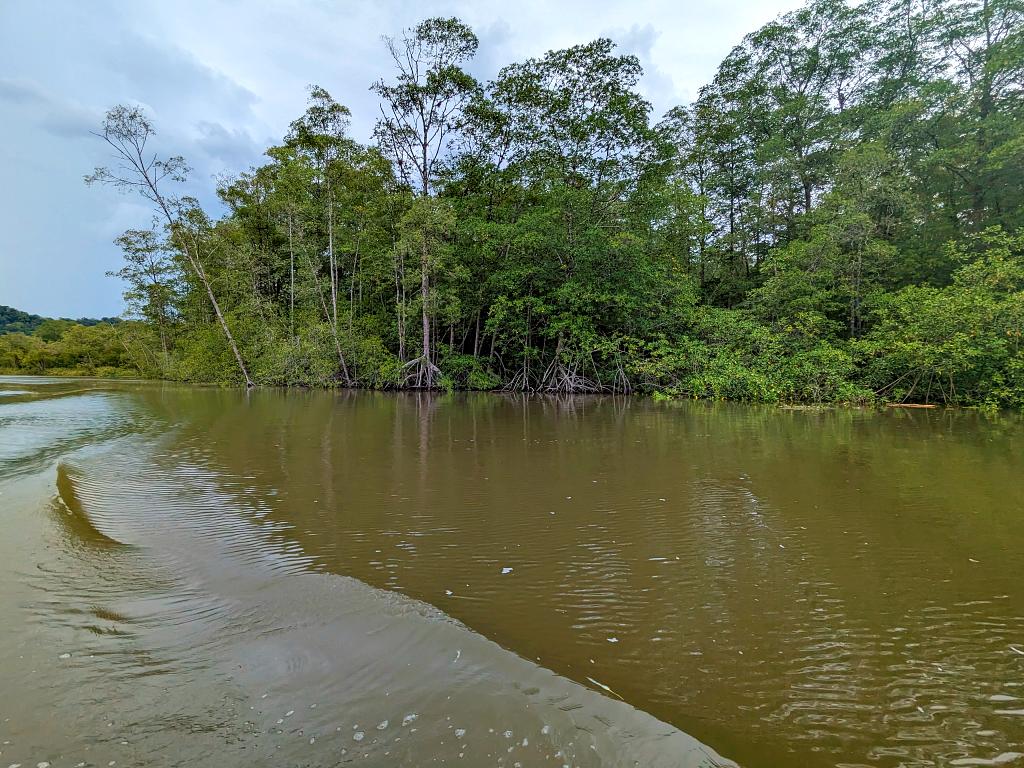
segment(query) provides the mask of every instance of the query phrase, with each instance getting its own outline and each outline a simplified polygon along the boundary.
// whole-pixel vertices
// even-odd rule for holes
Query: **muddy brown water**
[[[800,410],[615,398],[565,399],[276,391],[243,392],[156,384],[7,377],[0,387],[0,765],[103,766],[746,766],[1024,766],[1024,428],[1019,417],[945,411]]]

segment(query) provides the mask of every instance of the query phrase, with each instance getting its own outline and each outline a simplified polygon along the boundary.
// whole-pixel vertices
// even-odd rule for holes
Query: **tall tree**
[[[123,252],[124,264],[119,270],[106,273],[121,279],[127,285],[124,294],[128,316],[144,320],[156,326],[160,340],[163,367],[166,368],[169,359],[170,327],[173,320],[177,295],[178,266],[171,257],[167,247],[155,229],[129,230],[117,238],[116,242]]]
[[[441,162],[461,124],[463,109],[477,87],[475,80],[460,67],[475,55],[478,45],[477,37],[470,28],[455,18],[430,18],[407,30],[397,39],[386,38],[386,43],[397,70],[395,82],[378,81],[372,88],[384,100],[375,133],[382,150],[394,160],[399,176],[423,198],[431,196]],[[407,379],[425,388],[432,388],[440,371],[433,360],[431,342],[431,254],[429,248],[434,238],[425,235],[420,238],[420,290],[422,333],[422,355],[406,364],[411,369]]]
[[[287,139],[288,143],[308,153],[313,162],[327,234],[328,279],[330,291],[330,307],[327,319],[331,326],[343,380],[347,385],[352,382],[339,338],[338,317],[340,270],[336,250],[336,213],[340,167],[356,149],[356,144],[347,136],[350,114],[348,109],[335,101],[325,89],[314,85],[310,90],[309,106],[304,116],[293,122]]]
[[[114,149],[118,164],[115,168],[97,167],[86,179],[87,184],[107,184],[126,191],[135,191],[153,204],[167,225],[172,243],[184,256],[194,275],[203,286],[221,329],[230,347],[247,388],[255,386],[220,306],[204,266],[206,244],[197,229],[196,223],[207,219],[194,198],[169,196],[164,191],[164,182],[184,182],[189,169],[181,155],[162,158],[148,152],[146,145],[155,132],[149,120],[139,107],[119,105],[108,111],[102,124],[102,131],[96,134]]]

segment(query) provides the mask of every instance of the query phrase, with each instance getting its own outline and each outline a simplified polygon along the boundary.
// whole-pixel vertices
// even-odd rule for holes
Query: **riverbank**
[[[619,392],[613,390],[580,392],[554,392],[542,390],[451,388],[428,390],[438,394],[461,392],[465,393],[476,392],[500,395],[520,395],[562,397],[603,397],[610,396],[649,399],[655,402],[674,402],[690,400],[709,402],[727,402],[774,406],[784,410],[819,410],[833,408],[908,409],[966,409],[992,414],[999,413],[1000,408],[987,405],[962,406],[944,403],[894,402],[866,395],[858,400],[808,402],[771,400],[742,400],[710,396],[697,397],[685,394],[670,394],[658,390]],[[120,381],[134,381],[211,387],[229,390],[246,388],[239,383],[184,381],[146,377],[136,370],[120,369],[89,370],[72,368],[47,370],[43,373],[32,373],[17,369],[0,369],[0,376],[35,378],[40,377]],[[279,385],[256,385],[254,389],[286,389],[316,391],[333,391],[422,392],[426,390],[409,388],[344,386],[336,384],[319,386],[307,384]]]

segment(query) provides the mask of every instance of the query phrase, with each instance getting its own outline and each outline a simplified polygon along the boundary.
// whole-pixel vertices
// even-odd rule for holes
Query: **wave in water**
[[[134,642],[146,646],[146,661],[137,674],[151,674],[154,668],[189,682],[198,697],[214,697],[230,683],[238,724],[216,758],[230,765],[274,760],[300,765],[426,765],[430,764],[689,767],[735,765],[686,734],[625,703],[572,682],[506,650],[429,605],[340,575],[313,572],[307,557],[243,490],[203,467],[154,453],[139,440],[91,457],[59,464],[56,485],[71,520],[65,533],[95,544],[131,546],[143,553],[146,567],[160,573],[160,588],[107,612],[136,633]],[[159,726],[140,724],[136,732],[161,734]]]

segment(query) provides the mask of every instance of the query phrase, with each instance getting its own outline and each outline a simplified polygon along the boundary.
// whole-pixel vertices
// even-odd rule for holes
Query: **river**
[[[1024,423],[1017,416],[936,410],[791,409],[637,399],[230,390],[149,383],[2,377],[0,392],[0,766],[104,766],[669,766],[820,767],[1024,765]]]

